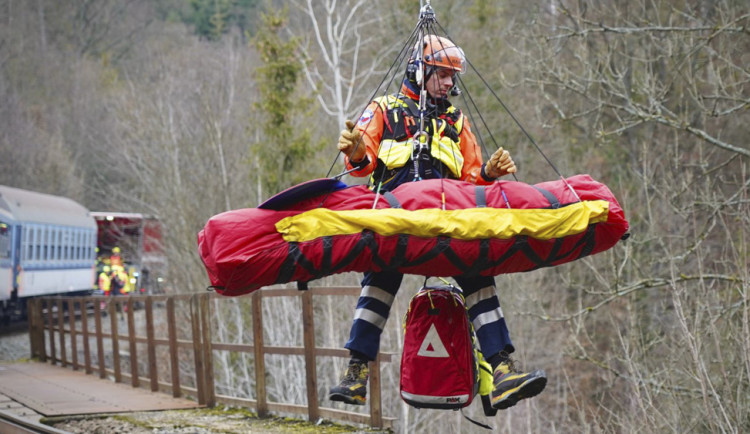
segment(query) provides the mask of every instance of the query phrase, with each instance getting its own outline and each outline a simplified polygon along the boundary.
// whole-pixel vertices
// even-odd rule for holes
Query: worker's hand
[[[517,169],[508,151],[501,147],[496,151],[495,151],[486,164],[485,169],[485,173],[492,178],[497,178],[511,173],[515,173]]]
[[[366,154],[365,144],[361,142],[361,132],[351,120],[346,120],[346,129],[341,131],[338,146],[339,150],[349,157],[350,161],[354,163],[358,163],[364,159]]]

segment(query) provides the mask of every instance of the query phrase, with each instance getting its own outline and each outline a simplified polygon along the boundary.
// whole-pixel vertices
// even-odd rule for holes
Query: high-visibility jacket
[[[400,168],[410,167],[413,163],[414,147],[412,138],[419,129],[419,119],[414,107],[418,104],[417,95],[404,83],[398,96],[392,95],[376,99],[369,104],[356,126],[362,133],[362,142],[366,145],[367,165],[354,165],[346,158],[347,169],[356,169],[350,174],[361,177],[372,174],[375,182],[385,181]],[[425,115],[425,129],[433,133],[427,149],[434,165],[441,164],[442,176],[483,185],[491,184],[495,179],[486,179],[481,175],[482,161],[481,150],[472,131],[468,119],[454,106],[444,101],[437,113],[433,113],[429,118]],[[427,178],[441,177],[436,174]]]
[[[118,254],[114,254],[110,256],[110,265],[113,266],[123,266],[123,264],[122,257]]]
[[[109,294],[111,287],[111,280],[109,274],[105,272],[101,272],[98,277],[98,288],[102,291],[103,291],[105,295],[109,295]]]

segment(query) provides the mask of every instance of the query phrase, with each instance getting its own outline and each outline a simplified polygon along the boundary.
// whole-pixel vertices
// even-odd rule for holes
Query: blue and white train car
[[[25,300],[31,297],[91,291],[94,282],[97,236],[97,224],[87,209],[80,204],[68,198],[39,193],[0,185],[0,301],[1,315],[7,320],[11,308],[24,315]]]

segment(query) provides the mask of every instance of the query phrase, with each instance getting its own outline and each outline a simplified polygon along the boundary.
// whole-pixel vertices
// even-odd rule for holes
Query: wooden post
[[[314,321],[312,297],[312,293],[309,291],[303,291],[302,297],[303,335],[306,378],[307,399],[308,403],[308,417],[311,422],[317,421],[320,417],[318,396],[317,393],[317,376],[315,350]]]
[[[370,395],[370,426],[376,428],[381,428],[383,425],[383,420],[381,398],[381,388],[380,365],[380,356],[378,355],[375,361],[370,362],[369,367],[370,377],[369,381]]]
[[[64,315],[63,302],[62,298],[57,298],[56,302],[57,312],[57,321],[59,342],[60,348],[60,359],[62,368],[67,366],[67,360],[65,344],[64,321]]]
[[[172,392],[174,397],[181,397],[180,377],[178,352],[176,327],[174,299],[169,297],[166,302],[168,329],[169,346],[170,360],[170,365],[172,384]]]
[[[132,297],[128,297],[127,307],[128,329],[129,353],[130,353],[131,383],[132,387],[140,387],[139,377],[138,361],[137,352],[136,335],[133,304]]]
[[[54,328],[53,305],[53,300],[50,298],[46,298],[47,316],[47,324],[49,336],[50,346],[50,360],[52,364],[56,364],[56,354],[55,341]]]
[[[203,293],[200,298],[201,315],[202,343],[204,366],[204,382],[205,388],[206,406],[210,408],[214,407],[216,403],[215,397],[214,382],[212,345],[211,338],[209,293]]]
[[[88,297],[81,299],[81,319],[83,342],[84,359],[85,373],[90,375],[92,373],[91,362],[90,345],[89,341],[88,318],[88,304],[90,299]]]
[[[256,380],[256,398],[257,406],[256,410],[259,417],[264,417],[268,415],[268,405],[266,391],[266,377],[264,355],[264,346],[262,322],[262,295],[263,289],[255,291],[252,295],[252,315],[253,337],[254,364]]]
[[[68,314],[70,330],[71,354],[71,361],[73,370],[78,370],[79,364],[78,365],[76,322],[75,313],[75,309],[76,299],[67,299],[68,309]]]
[[[102,331],[101,315],[102,307],[102,303],[98,303],[95,307],[95,324],[96,330],[97,352],[97,361],[99,369],[99,375],[102,379],[106,378],[106,374],[104,358],[103,340]]]
[[[114,375],[114,379],[116,383],[121,383],[122,379],[121,374],[120,360],[118,326],[116,306],[117,303],[114,296],[110,299],[109,310],[111,329],[112,352]]]
[[[31,354],[30,355],[32,358],[37,357],[43,362],[45,361],[44,350],[44,331],[41,313],[41,300],[32,297],[27,304],[27,313],[29,320],[29,333]]]
[[[149,295],[145,303],[146,313],[147,348],[148,354],[149,374],[150,380],[150,386],[152,391],[158,391],[158,375],[155,345],[153,310],[153,299]]]
[[[198,298],[198,294],[194,294],[190,299],[190,306],[192,330],[193,346],[195,369],[195,377],[198,399],[198,403],[202,405],[206,405],[203,353],[201,348],[200,313]]]

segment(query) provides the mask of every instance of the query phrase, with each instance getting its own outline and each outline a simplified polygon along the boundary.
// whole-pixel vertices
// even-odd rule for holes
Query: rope
[[[448,40],[456,44],[444,27],[437,21],[429,1],[424,5],[421,1],[419,19],[396,58],[371,96],[369,101],[374,101],[376,95],[383,88],[383,97],[389,96],[388,90],[393,84],[398,74],[396,69],[400,67],[403,71],[396,98],[401,95],[400,86],[406,76],[406,70],[403,66],[404,62],[409,58],[412,47],[417,46],[426,35],[438,35],[436,29],[443,33]],[[466,61],[495,99],[518,127],[532,145],[568,188],[577,200],[581,201],[580,197],[568,182],[557,167],[549,158],[516,116],[493,89],[487,81],[467,57]],[[460,74],[456,74],[458,83],[464,90],[461,94],[467,117],[472,123],[476,118],[482,127],[474,130],[483,152],[489,160],[490,154],[486,146],[482,132],[483,128],[487,132],[490,141],[497,150],[499,145],[476,102],[468,91]],[[412,139],[421,139],[425,129],[424,121],[427,109],[425,99],[420,97],[426,92],[425,88],[426,76],[420,80],[419,116],[419,130]],[[375,207],[385,177],[388,171],[383,169],[378,176],[368,180],[368,186],[377,186],[375,191],[376,197],[373,207]],[[413,159],[415,180],[422,179],[419,175],[419,165],[417,157],[422,150],[418,150]],[[416,57],[419,72],[423,70],[421,66],[423,51],[417,48]],[[355,170],[350,168],[332,177],[339,179]],[[327,177],[331,174],[341,152],[339,152],[328,171]],[[440,180],[444,180],[445,174],[441,165],[440,170]],[[362,109],[359,114],[360,119],[365,109]],[[518,181],[518,177],[513,173],[514,180]],[[362,145],[362,138],[356,146]],[[511,205],[506,201],[507,207]],[[388,84],[384,87],[387,80]]]
[[[482,82],[490,92],[527,138],[529,141],[570,190],[579,202],[581,201],[580,197],[565,179],[554,163],[550,160],[527,130],[492,88],[482,75],[469,60],[467,56],[466,61]],[[445,33],[449,40],[453,41],[446,30],[437,22],[438,27]],[[490,134],[491,136],[491,131],[482,117],[483,124]],[[497,147],[497,145],[493,137],[493,142]],[[477,110],[480,116],[481,118],[481,112]],[[459,76],[459,81],[463,82]]]
[[[400,66],[403,62],[408,52],[409,42],[416,37],[415,36],[420,27],[419,28],[419,22],[407,39],[406,43],[402,47],[399,53],[392,63],[373,93],[371,95],[368,101],[373,101],[388,77],[397,65]],[[338,160],[338,156],[342,153],[339,151],[333,161],[326,175],[329,178]],[[383,96],[387,96],[387,91],[390,87],[395,76],[395,72],[394,75],[389,82],[389,83],[385,88],[385,92]],[[335,179],[339,179],[351,171],[346,171],[332,177]],[[365,109],[363,108],[359,113],[358,119],[361,117]],[[361,144],[361,139],[359,145]]]

